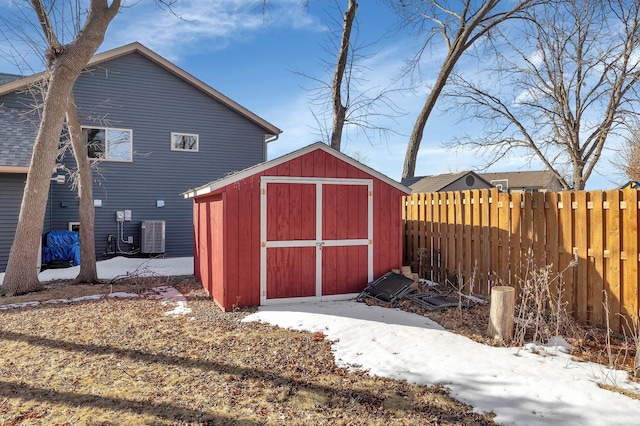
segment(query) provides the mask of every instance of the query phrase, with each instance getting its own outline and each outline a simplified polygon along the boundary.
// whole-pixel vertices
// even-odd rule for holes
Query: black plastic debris
[[[369,298],[374,299],[383,304],[394,304],[399,300],[403,298],[413,290],[412,285],[414,284],[414,280],[403,275],[392,272],[389,272],[376,280],[372,281],[359,295],[356,300],[361,300],[365,298]]]
[[[454,297],[431,293],[423,293],[419,294],[413,294],[406,297],[408,299],[414,304],[422,308],[429,310],[438,310],[453,307],[457,307],[460,303],[462,307],[467,307],[472,306],[472,303],[468,300],[464,298],[460,299]]]

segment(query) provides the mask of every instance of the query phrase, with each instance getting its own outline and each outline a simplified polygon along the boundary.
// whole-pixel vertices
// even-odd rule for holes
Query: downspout
[[[279,134],[275,134],[270,138],[266,138],[265,140],[263,157],[263,161],[267,161],[268,159],[268,144],[274,142],[279,139]]]

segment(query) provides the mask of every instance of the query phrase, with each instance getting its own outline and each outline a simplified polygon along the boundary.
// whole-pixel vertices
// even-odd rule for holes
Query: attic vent
[[[469,175],[465,177],[465,182],[468,187],[470,187],[474,185],[475,181],[474,177],[470,175]]]

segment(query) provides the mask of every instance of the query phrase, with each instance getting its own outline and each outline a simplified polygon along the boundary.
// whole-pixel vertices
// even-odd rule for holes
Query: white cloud
[[[166,8],[159,8],[155,2],[141,2],[122,9],[109,28],[109,48],[126,44],[134,41],[138,41],[170,60],[175,61],[184,53],[198,49],[217,50],[227,47],[234,40],[250,39],[259,33],[276,27],[317,31],[322,27],[314,16],[309,16],[297,0],[283,0],[270,2],[264,9],[260,1],[232,0],[222,0],[213,2],[208,0],[184,0],[177,3],[171,11]]]

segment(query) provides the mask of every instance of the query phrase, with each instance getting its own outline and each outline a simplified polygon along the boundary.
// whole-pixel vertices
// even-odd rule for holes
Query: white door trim
[[[368,281],[373,281],[373,179],[329,178],[296,177],[282,176],[262,176],[260,180],[260,304],[280,303],[285,299],[267,299],[267,249],[278,247],[316,247],[316,296],[295,298],[296,301],[334,299],[343,295],[322,296],[322,246],[353,246],[368,245]],[[267,185],[270,183],[307,184],[313,184],[316,188],[316,225],[315,240],[285,240],[267,241]],[[367,187],[367,218],[368,222],[367,233],[367,239],[322,240],[323,231],[322,227],[323,185],[361,185]]]

